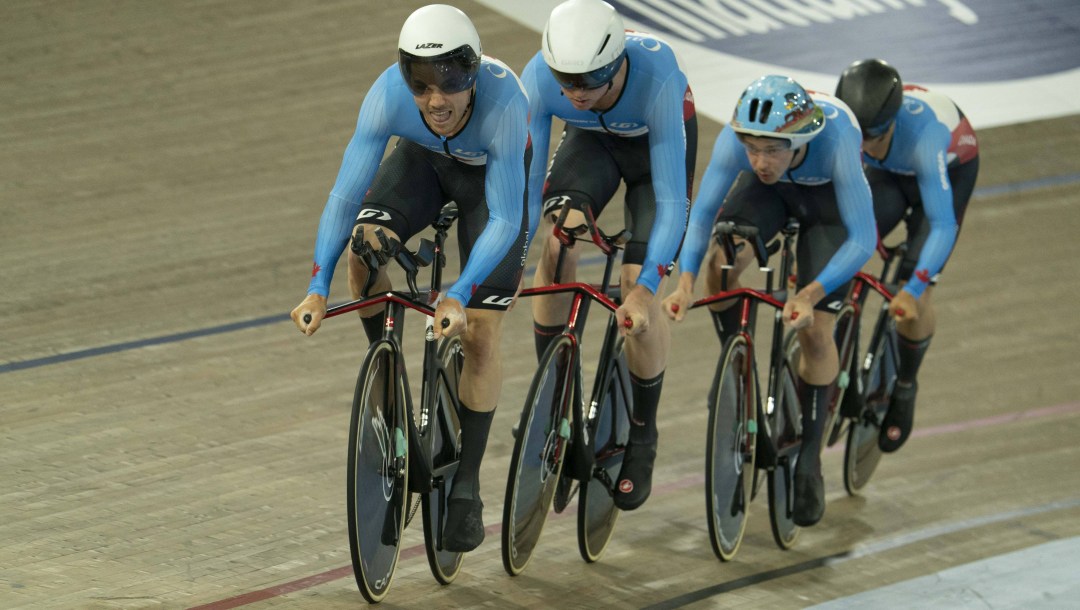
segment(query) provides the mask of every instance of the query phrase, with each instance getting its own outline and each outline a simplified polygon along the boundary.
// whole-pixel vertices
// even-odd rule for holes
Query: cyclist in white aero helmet
[[[458,234],[463,270],[435,310],[435,334],[461,336],[465,356],[459,389],[462,453],[449,498],[442,548],[457,552],[471,551],[483,541],[482,504],[479,492],[479,471],[502,382],[500,346],[502,319],[520,284],[527,245],[526,174],[531,155],[527,122],[528,102],[520,82],[507,65],[481,54],[480,38],[466,14],[449,5],[428,5],[409,15],[400,32],[397,63],[383,71],[363,99],[356,125],[320,220],[308,295],[291,313],[295,323],[307,336],[317,331],[324,316],[334,267],[349,241],[362,239],[378,249],[375,229],[403,243],[433,223],[444,204],[454,200],[459,206]],[[360,258],[349,252],[349,284],[353,297],[358,299],[370,272]],[[380,338],[385,321],[382,309],[378,306],[359,312],[369,340]],[[373,290],[383,293],[391,288],[386,272],[380,269]],[[384,161],[386,146],[393,135],[399,138]]]
[[[681,320],[693,301],[693,286],[704,260],[707,290],[712,294],[721,291],[722,266],[727,264],[723,250],[709,244],[715,221],[722,219],[755,226],[766,243],[781,230],[790,216],[799,220],[797,253],[797,291],[787,299],[783,312],[784,322],[797,330],[801,351],[798,374],[803,440],[795,467],[793,521],[800,526],[812,526],[823,517],[825,505],[820,453],[830,387],[839,375],[839,358],[833,335],[834,322],[850,281],[876,248],[872,198],[859,159],[860,136],[857,121],[845,104],[827,94],[809,93],[789,77],[773,75],[760,78],[747,87],[737,103],[731,120],[718,136],[691,215],[676,290],[664,300],[664,310],[672,319]],[[738,329],[740,313],[730,300],[713,308],[723,341]],[[753,257],[752,248],[743,247],[729,275],[728,289],[739,288],[738,277]]]
[[[551,234],[552,220],[564,205],[575,205],[566,222],[571,227],[584,221],[581,210],[587,205],[598,218],[624,181],[627,227],[633,236],[625,249],[621,274],[623,303],[616,313],[621,327],[625,319],[633,321],[625,343],[630,372],[635,419],[618,481],[614,504],[625,511],[639,507],[649,496],[657,442],[656,417],[670,341],[668,324],[655,297],[678,254],[685,227],[696,157],[697,127],[693,98],[686,76],[669,44],[649,34],[625,31],[622,19],[612,6],[600,0],[570,0],[554,7],[541,37],[541,49],[521,73],[530,101],[530,131],[537,156],[529,177],[530,235],[543,220],[542,253],[533,282],[536,287],[552,283],[558,256],[558,240]],[[569,295],[540,295],[532,298],[538,356],[561,330],[567,317]],[[544,181],[553,116],[567,124]],[[578,252],[572,248],[567,254],[561,277],[565,281],[575,281]]]

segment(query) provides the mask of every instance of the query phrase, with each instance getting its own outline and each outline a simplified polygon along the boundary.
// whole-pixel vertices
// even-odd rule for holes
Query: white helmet
[[[399,68],[406,83],[415,95],[420,95],[431,85],[436,85],[443,93],[456,93],[468,89],[474,84],[481,62],[481,47],[478,34],[470,19],[460,10],[449,5],[436,4],[423,7],[412,13],[404,23],[399,36]]]
[[[594,89],[610,83],[621,66],[625,55],[625,30],[622,19],[611,5],[601,0],[569,0],[557,6],[552,12],[545,26],[542,39],[542,53],[546,63],[557,81],[564,88]]]

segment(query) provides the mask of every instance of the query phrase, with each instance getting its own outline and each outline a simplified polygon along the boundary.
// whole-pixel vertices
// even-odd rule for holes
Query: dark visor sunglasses
[[[423,95],[429,86],[434,86],[444,93],[449,94],[459,93],[468,89],[475,83],[481,60],[469,46],[465,45],[447,53],[433,57],[421,57],[399,50],[399,66],[403,79],[414,96]]]
[[[893,123],[895,119],[892,119],[882,124],[872,127],[862,129],[863,140],[878,138],[885,134]]]
[[[549,68],[553,76],[560,86],[565,89],[581,89],[590,90],[599,88],[609,84],[614,78],[620,67],[625,56],[625,52],[614,61],[600,68],[584,73],[568,73]]]

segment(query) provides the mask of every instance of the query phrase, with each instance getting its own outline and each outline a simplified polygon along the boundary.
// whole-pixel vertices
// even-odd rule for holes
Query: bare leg
[[[498,401],[502,383],[501,326],[505,311],[468,308],[466,312],[468,323],[467,331],[462,336],[463,349],[465,357],[459,390],[459,399],[472,410],[482,412],[494,411]]]
[[[361,294],[369,275],[369,268],[349,249],[348,256],[349,285],[353,300],[366,296]],[[390,239],[399,240],[398,235],[391,230],[381,226],[364,224],[360,225],[366,241],[375,249],[379,249],[379,243],[375,235],[375,229],[381,230]],[[371,292],[381,292],[390,290],[392,286],[388,275],[384,269],[380,269]],[[383,311],[382,306],[373,306],[359,310],[360,316],[366,318],[379,314]]]
[[[444,548],[452,551],[463,552],[474,550],[484,540],[483,507],[480,494],[479,472],[501,388],[502,377],[500,347],[501,339],[501,328],[504,312],[492,310],[466,309],[467,329],[462,338],[464,361],[458,393],[462,408],[459,414],[461,426],[461,452],[458,470],[454,478],[448,505],[447,518],[443,541]]]
[[[538,235],[542,236],[542,253],[533,280],[533,287],[550,286],[554,282],[560,243],[552,233],[553,223],[546,217],[542,220]],[[557,295],[540,295],[531,297],[534,322],[546,326],[563,325],[566,321],[572,297],[569,293]],[[569,248],[565,254],[560,281],[564,283],[576,281],[576,274],[579,252],[577,248]],[[572,228],[584,223],[584,216],[581,212],[574,210],[568,213],[564,226]]]

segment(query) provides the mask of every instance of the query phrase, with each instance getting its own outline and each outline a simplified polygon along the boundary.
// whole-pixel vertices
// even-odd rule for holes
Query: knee
[[[736,245],[737,249],[734,261],[729,261],[724,248],[720,247],[714,247],[710,249],[709,262],[709,272],[718,277],[719,277],[723,270],[724,266],[730,265],[729,274],[734,278],[746,268],[753,258],[753,253],[752,248],[741,239],[736,239]]]
[[[382,242],[380,239],[380,234],[388,241],[401,241],[396,232],[384,226],[363,223],[359,223],[354,226],[350,241],[350,265],[355,264],[366,266],[352,250],[356,247],[356,242],[362,239],[372,250],[379,251],[382,247]]]
[[[551,225],[546,225],[547,231],[543,232],[546,236],[543,241],[542,250],[542,256],[552,268],[557,261],[560,244],[558,238],[551,232]]]
[[[832,325],[833,319],[825,320],[816,315],[814,323],[808,328],[799,331],[799,337],[800,345],[806,355],[814,360],[820,360],[835,352],[836,348]]]
[[[466,358],[478,366],[484,366],[498,360],[501,335],[501,312],[497,312],[494,316],[490,315],[477,314],[473,311],[468,311],[469,318],[466,331],[461,337]]]

